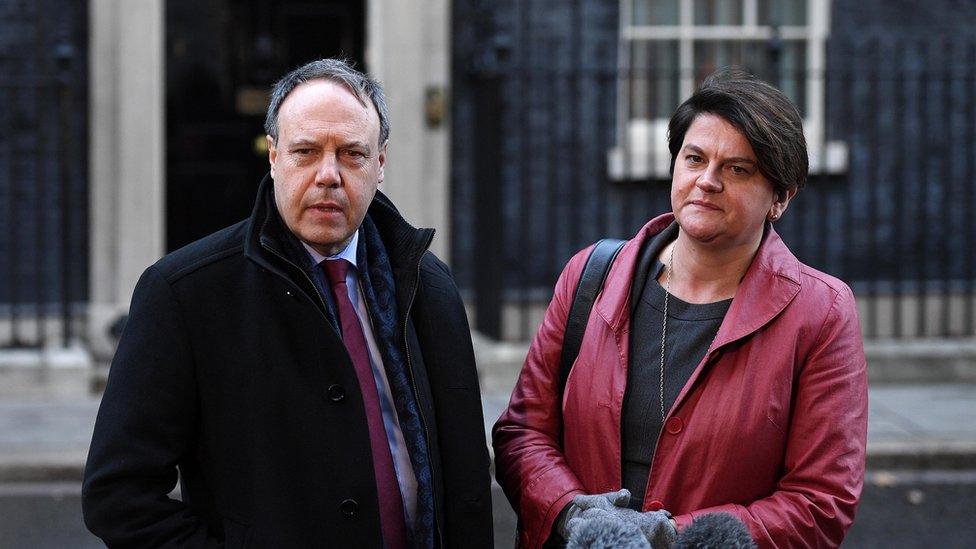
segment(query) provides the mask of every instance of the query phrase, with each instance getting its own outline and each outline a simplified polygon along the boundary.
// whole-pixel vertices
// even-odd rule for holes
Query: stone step
[[[38,349],[0,349],[0,398],[48,398],[58,400],[82,398],[90,393],[94,371],[93,361],[89,352],[82,345],[78,344],[64,348],[60,347],[50,347]]]

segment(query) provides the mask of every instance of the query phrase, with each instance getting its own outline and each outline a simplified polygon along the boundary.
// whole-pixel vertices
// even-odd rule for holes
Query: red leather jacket
[[[854,297],[845,283],[801,264],[769,227],[713,342],[669,411],[653,459],[645,496],[645,510],[668,509],[682,528],[698,514],[726,511],[743,520],[760,547],[838,546],[853,520],[863,483],[867,422],[867,389],[866,366]],[[561,401],[556,393],[563,332],[572,297],[589,249],[574,255],[561,275],[543,322],[530,350],[507,409],[493,428],[497,478],[520,518],[519,545],[538,548],[545,542],[561,509],[577,494],[609,492],[621,488],[621,412],[627,377],[629,325],[628,302],[632,276],[641,244],[668,226],[674,218],[670,213],[653,219],[622,249],[593,308],[579,353]]]

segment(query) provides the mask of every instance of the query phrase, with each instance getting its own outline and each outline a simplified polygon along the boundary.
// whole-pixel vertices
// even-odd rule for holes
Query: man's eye
[[[361,158],[366,157],[364,153],[360,151],[350,150],[345,151],[345,153],[348,156],[356,158]]]
[[[300,156],[306,156],[312,153],[312,149],[307,148],[303,148],[301,149],[297,149],[293,150],[293,153]]]
[[[687,155],[686,158],[689,163],[699,163],[703,161],[702,157],[698,155],[690,154],[692,155]]]

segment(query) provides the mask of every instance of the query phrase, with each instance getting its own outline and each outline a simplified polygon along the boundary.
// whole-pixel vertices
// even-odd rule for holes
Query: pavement
[[[869,388],[868,470],[939,469],[976,469],[976,383],[939,383],[938,384],[880,385]],[[487,430],[507,405],[509,395],[490,394],[483,396]]]
[[[8,396],[0,400],[0,482],[30,482],[77,481],[81,480],[99,402],[99,397],[78,397],[70,399],[27,398],[19,399]]]
[[[879,384],[869,387],[868,470],[947,469],[951,470],[976,469],[976,384],[967,382],[943,383]],[[40,482],[77,481],[81,479],[99,401],[96,396],[46,398],[36,397],[19,398],[8,394],[0,398],[0,482]],[[483,395],[486,438],[491,426],[507,404],[509,393],[495,390]]]
[[[963,376],[934,376],[929,380],[912,372],[908,382],[899,376],[873,377],[869,387],[868,469],[858,517],[845,542],[845,547],[917,547],[921,544],[942,547],[972,547],[976,526],[969,515],[976,506],[976,385],[970,372]],[[21,376],[14,381],[0,369],[0,547],[23,548],[99,547],[100,543],[84,529],[80,509],[80,488],[88,449],[100,398],[83,390],[48,390]],[[512,348],[500,363],[480,360],[482,383],[486,439],[495,420],[506,406],[524,349]],[[492,490],[496,547],[512,547],[517,518],[496,483]]]

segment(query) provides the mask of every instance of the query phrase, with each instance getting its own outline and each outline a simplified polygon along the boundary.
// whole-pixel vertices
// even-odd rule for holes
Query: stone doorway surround
[[[90,116],[89,178],[90,198],[90,266],[89,343],[96,361],[106,361],[115,352],[110,327],[127,310],[133,289],[143,270],[161,256],[164,248],[165,161],[164,84],[164,0],[91,0],[89,4]]]

